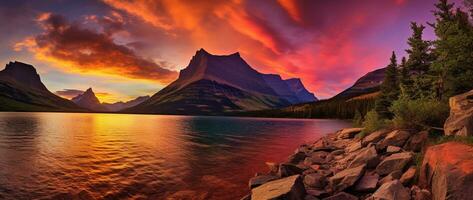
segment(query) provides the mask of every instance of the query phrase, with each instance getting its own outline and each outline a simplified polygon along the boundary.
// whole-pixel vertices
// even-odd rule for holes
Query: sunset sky
[[[198,49],[203,48],[214,54],[229,54],[237,52],[253,67],[263,73],[278,73],[284,78],[299,77],[310,91],[320,98],[328,98],[352,85],[355,80],[367,72],[387,65],[392,50],[403,56],[407,47],[406,40],[410,34],[409,23],[415,21],[425,24],[434,20],[432,12],[436,0],[230,0],[122,0],[71,0],[29,1],[23,0],[0,1],[0,62],[2,66],[13,60],[34,64],[47,87],[53,92],[59,91],[66,98],[92,86],[102,101],[111,102],[119,100],[129,100],[138,96],[153,94],[175,79],[179,70],[185,67]],[[432,29],[428,28],[425,35],[427,39],[433,39]],[[462,0],[456,0],[458,6]]]

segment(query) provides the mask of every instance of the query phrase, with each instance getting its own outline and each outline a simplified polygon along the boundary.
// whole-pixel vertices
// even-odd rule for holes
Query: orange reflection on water
[[[35,113],[0,113],[0,198],[22,199],[88,196],[97,198],[128,199],[150,198],[155,199],[181,198],[228,199],[237,199],[247,192],[247,180],[256,172],[265,171],[264,161],[279,161],[284,159],[302,142],[312,140],[327,132],[350,125],[346,122],[330,120],[285,120],[217,117],[201,117],[101,114]]]

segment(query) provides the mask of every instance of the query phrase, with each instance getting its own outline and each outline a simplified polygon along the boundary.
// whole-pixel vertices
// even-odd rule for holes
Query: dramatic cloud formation
[[[143,79],[167,83],[176,78],[176,72],[166,69],[154,62],[143,58],[137,55],[129,47],[115,43],[113,39],[110,35],[115,31],[121,29],[121,25],[120,21],[115,21],[110,18],[106,18],[102,19],[101,23],[106,24],[104,33],[96,32],[82,27],[76,23],[70,23],[62,16],[49,13],[44,13],[38,17],[37,21],[43,29],[43,33],[33,37],[28,38],[21,42],[15,45],[16,50],[20,50],[25,47],[35,54],[38,59],[54,62],[68,70],[84,73],[121,76],[128,77],[134,79]]]
[[[204,47],[212,52],[230,49],[241,52],[244,58],[249,60],[251,64],[259,70],[266,73],[281,73],[285,78],[296,77],[301,77],[306,85],[318,95],[324,98],[329,97],[351,85],[356,78],[369,71],[384,66],[387,62],[390,52],[399,46],[385,47],[390,45],[389,41],[384,41],[385,45],[374,44],[366,41],[376,37],[376,31],[389,25],[400,15],[407,2],[395,0],[384,1],[370,0],[362,2],[334,0],[334,1],[287,0],[269,1],[247,1],[243,0],[221,1],[206,1],[172,0],[150,1],[132,0],[126,1],[102,0],[115,9],[121,10],[144,21],[166,33],[168,37],[187,37],[196,44],[188,46],[195,48]],[[408,29],[408,21],[406,21],[405,29]],[[399,39],[391,42],[400,43]],[[419,2],[411,5],[416,7]]]
[[[321,98],[328,98],[352,85],[357,78],[372,70],[386,66],[393,49],[402,58],[407,47],[406,40],[410,36],[409,23],[415,21],[423,24],[433,20],[432,11],[437,0],[371,0],[357,1],[335,0],[330,1],[320,0],[230,0],[226,1],[216,0],[197,1],[193,0],[89,0],[79,1],[67,0],[59,1],[54,4],[20,0],[20,2],[8,3],[8,10],[18,10],[11,7],[19,5],[34,11],[21,15],[26,17],[10,19],[24,22],[24,18],[31,18],[39,13],[52,12],[58,14],[44,14],[35,21],[41,27],[29,26],[9,27],[0,33],[0,41],[6,37],[10,45],[12,38],[17,38],[16,50],[27,49],[40,61],[51,64],[50,68],[62,67],[62,71],[85,75],[115,76],[128,83],[137,79],[154,80],[161,84],[139,81],[149,87],[158,90],[176,77],[176,72],[186,66],[197,49],[204,48],[213,54],[230,54],[238,51],[248,63],[262,73],[279,73],[285,78],[300,77],[308,89]],[[124,97],[126,91],[136,91],[140,88],[130,88],[126,89],[116,86],[105,91],[120,91]],[[429,40],[434,38],[433,31],[427,27],[425,35]],[[24,40],[25,27],[32,27],[28,35],[35,34]],[[81,84],[77,83],[69,86],[57,86],[56,90],[66,87],[74,88]],[[9,14],[4,16],[0,21],[9,21]],[[13,37],[20,27],[23,34]],[[459,5],[462,0],[450,0]],[[149,95],[153,93],[142,93],[138,95]],[[17,54],[26,54],[24,50]]]

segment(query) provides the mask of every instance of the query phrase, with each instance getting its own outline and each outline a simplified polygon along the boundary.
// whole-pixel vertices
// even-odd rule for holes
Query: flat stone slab
[[[259,200],[280,199],[303,200],[306,192],[303,184],[300,175],[296,175],[268,182],[258,187],[252,189],[251,196],[251,200]]]
[[[379,175],[383,176],[397,170],[402,171],[407,164],[412,161],[413,157],[413,154],[409,152],[405,152],[403,153],[399,153],[393,154],[387,157],[376,167],[376,171]]]

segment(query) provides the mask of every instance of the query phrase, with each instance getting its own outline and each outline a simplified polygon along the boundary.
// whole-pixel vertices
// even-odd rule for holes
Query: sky
[[[360,77],[370,71],[386,66],[393,50],[400,56],[405,56],[406,41],[410,34],[409,23],[413,21],[423,24],[434,21],[433,13],[435,0],[225,0],[80,0],[30,0],[0,1],[0,66],[15,60],[34,65],[48,89],[68,99],[92,86],[101,102],[125,101],[144,95],[152,95],[177,78],[180,69],[185,68],[197,50],[203,48],[213,54],[222,55],[237,52],[254,68],[262,73],[280,74],[284,78],[301,78],[306,88],[321,99],[329,98],[349,87]],[[425,39],[435,39],[432,29],[426,28]],[[455,0],[456,5],[461,5],[461,0]]]

